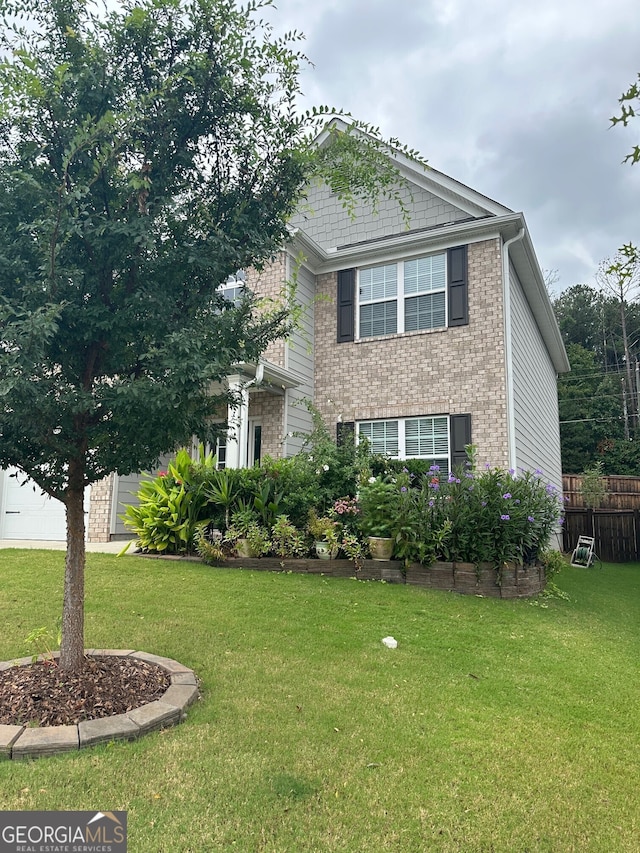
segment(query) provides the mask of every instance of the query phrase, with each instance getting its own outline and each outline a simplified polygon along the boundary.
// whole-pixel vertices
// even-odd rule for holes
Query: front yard
[[[201,564],[88,554],[86,640],[91,647],[136,648],[171,657],[194,669],[201,679],[202,700],[191,709],[186,724],[130,744],[120,743],[29,763],[0,762],[0,810],[62,809],[128,810],[130,853],[177,853],[236,850],[305,853],[332,851],[491,851],[636,852],[640,835],[640,565],[607,565],[602,571],[566,568],[556,579],[571,600],[506,601],[345,579],[209,568]],[[60,613],[64,556],[61,552],[1,551],[0,661],[28,654],[24,639],[35,627],[53,626]],[[388,649],[380,641],[389,634],[398,639],[398,649]]]

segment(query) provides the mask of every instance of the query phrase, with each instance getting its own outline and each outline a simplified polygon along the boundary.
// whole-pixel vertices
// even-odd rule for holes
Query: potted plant
[[[305,556],[308,550],[308,546],[303,533],[294,526],[287,515],[282,514],[277,516],[271,532],[271,540],[273,552],[279,557],[284,558],[300,558]]]
[[[339,535],[340,523],[326,516],[320,517],[316,514],[315,510],[311,509],[309,513],[308,530],[314,541],[315,552],[318,557],[325,560],[334,559],[337,555],[339,547]]]
[[[382,560],[390,560],[393,552],[393,539],[397,525],[398,505],[398,492],[395,484],[375,477],[370,477],[365,485],[361,487],[358,499],[362,516],[362,528],[364,535],[368,537],[370,553],[373,559]]]
[[[239,557],[258,557],[270,551],[271,545],[267,531],[258,524],[257,517],[251,509],[246,508],[234,512],[231,518],[231,526],[228,531],[225,538],[233,542]]]

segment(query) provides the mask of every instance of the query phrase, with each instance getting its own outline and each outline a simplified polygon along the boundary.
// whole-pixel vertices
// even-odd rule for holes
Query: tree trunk
[[[60,655],[60,668],[64,670],[80,671],[84,664],[84,587],[85,553],[84,490],[83,466],[81,462],[74,460],[69,465],[69,484],[66,500],[67,541],[62,622],[62,637]]]

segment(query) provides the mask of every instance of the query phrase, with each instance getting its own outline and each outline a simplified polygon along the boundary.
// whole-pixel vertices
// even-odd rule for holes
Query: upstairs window
[[[444,328],[447,324],[446,297],[446,254],[441,254],[360,270],[358,277],[359,333],[360,338],[427,329]]]
[[[468,254],[466,244],[440,253],[413,259],[357,269],[351,268],[338,271],[336,296],[337,318],[337,340],[339,344],[380,336],[466,325],[469,323],[468,308]]]
[[[233,275],[229,276],[226,282],[218,287],[218,291],[226,301],[232,302],[234,306],[238,306],[242,300],[249,292],[246,283],[246,275],[243,270],[239,270]]]

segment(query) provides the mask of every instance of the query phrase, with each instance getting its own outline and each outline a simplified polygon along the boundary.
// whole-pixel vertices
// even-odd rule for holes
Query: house
[[[556,377],[570,368],[523,214],[513,211],[436,170],[398,153],[392,155],[405,180],[404,201],[409,213],[408,226],[396,201],[382,201],[376,214],[360,205],[352,218],[325,185],[310,187],[305,205],[291,223],[291,240],[268,270],[223,286],[230,289],[246,285],[264,295],[278,295],[283,281],[296,277],[298,298],[305,309],[302,322],[290,340],[272,343],[258,365],[241,364],[227,382],[242,394],[242,406],[229,412],[229,438],[218,447],[220,463],[235,468],[259,461],[266,453],[274,457],[293,455],[303,446],[301,435],[312,426],[304,401],[311,400],[335,435],[347,430],[368,439],[373,450],[401,458],[418,457],[434,461],[447,471],[464,459],[465,444],[477,445],[479,462],[515,469],[542,469],[548,481],[562,489]],[[119,517],[122,502],[130,502],[137,479],[112,476],[92,487],[88,539],[98,541],[126,534]]]

